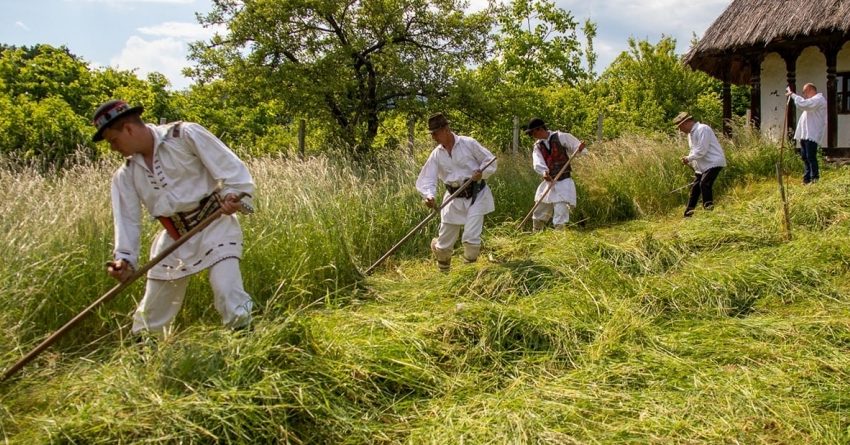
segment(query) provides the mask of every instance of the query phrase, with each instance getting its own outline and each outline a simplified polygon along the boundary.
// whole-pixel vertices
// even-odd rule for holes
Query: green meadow
[[[785,241],[775,169],[778,148],[743,130],[724,144],[729,162],[715,187],[717,210],[681,218],[687,191],[670,192],[690,182],[693,176],[678,160],[688,145],[681,139],[628,137],[593,145],[574,165],[580,200],[568,230],[530,234],[514,227],[531,207],[537,180],[527,155],[500,155],[498,172],[490,181],[498,208],[486,221],[484,251],[478,263],[464,264],[456,254],[451,273],[438,273],[427,248],[437,224],[431,223],[368,278],[360,273],[427,215],[412,184],[428,149],[423,143],[414,159],[391,159],[364,164],[323,157],[300,160],[265,157],[247,161],[257,183],[256,214],[241,219],[247,243],[241,271],[256,302],[253,330],[232,332],[221,327],[205,276],[192,281],[174,335],[161,339],[128,337],[130,316],[144,288],[141,281],[103,307],[11,379],[0,384],[0,442],[15,444],[269,444],[556,444],[635,443],[850,444],[850,175],[844,167],[825,166],[819,184],[801,186],[799,160],[786,154],[793,239]],[[115,284],[102,271],[113,244],[108,182],[118,158],[50,174],[10,167],[0,168],[0,367],[6,368]],[[142,243],[145,252],[158,226],[148,221]]]

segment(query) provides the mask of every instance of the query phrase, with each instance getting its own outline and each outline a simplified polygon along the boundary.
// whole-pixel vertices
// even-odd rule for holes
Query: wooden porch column
[[[725,59],[723,70],[722,102],[723,130],[724,135],[731,136],[732,132],[732,108],[731,85],[730,81],[731,77],[731,66],[732,62],[731,59]]]
[[[787,74],[787,84],[795,93],[799,93],[796,86],[796,62],[801,50],[787,50],[779,52],[785,62]],[[789,134],[784,135],[786,139],[792,139],[796,126],[796,106],[792,100],[788,108],[788,113],[787,117],[788,121],[788,130]],[[784,88],[780,94],[784,94]]]
[[[826,93],[827,103],[827,147],[834,148],[837,146],[837,134],[838,130],[837,123],[837,85],[836,74],[837,56],[843,44],[839,43],[830,42],[819,47],[826,58],[827,89]]]
[[[761,64],[763,58],[762,54],[752,55],[750,59],[750,66],[751,74],[750,78],[751,92],[750,102],[751,118],[751,124],[756,130],[760,129],[761,109],[761,82],[760,78]]]

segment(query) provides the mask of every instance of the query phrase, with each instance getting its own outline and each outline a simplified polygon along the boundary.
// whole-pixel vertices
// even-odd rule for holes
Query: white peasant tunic
[[[433,198],[436,194],[438,181],[457,187],[473,175],[474,171],[482,169],[482,180],[489,177],[497,170],[497,160],[483,170],[483,166],[493,159],[494,155],[473,138],[454,134],[455,142],[451,154],[440,144],[432,151],[421,170],[416,182],[416,188],[424,199]],[[467,216],[472,216],[488,214],[495,210],[494,199],[489,185],[478,193],[473,204],[472,199],[456,198],[441,210],[441,222],[449,224],[462,225],[466,223]],[[449,193],[445,191],[443,201],[449,197]]]
[[[560,181],[556,182],[552,189],[544,198],[542,203],[554,203],[565,202],[571,206],[576,207],[577,197],[575,184],[571,177]],[[559,172],[550,172],[543,155],[537,147],[537,143],[535,143],[532,152],[533,169],[542,176],[548,173],[553,179]],[[553,132],[558,134],[558,139],[562,147],[566,149],[569,156],[574,157],[581,144],[581,142],[571,134],[563,132]],[[539,201],[551,183],[544,180],[539,185],[535,193],[535,201]],[[552,133],[551,130],[546,139],[540,141],[546,148],[550,148],[548,140]],[[570,162],[571,167],[574,164]]]
[[[193,123],[177,123],[159,126],[147,125],[154,137],[153,171],[148,168],[141,153],[132,156],[113,174],[111,190],[115,235],[114,259],[124,259],[135,267],[138,261],[142,218],[141,206],[146,208],[151,217],[170,216],[195,209],[202,198],[211,194],[220,184],[222,197],[232,193],[253,193],[253,181],[244,163],[221,141],[200,125]],[[148,279],[173,280],[197,273],[227,258],[241,258],[243,242],[241,228],[235,215],[224,215],[190,239],[148,272]],[[155,236],[149,256],[154,257],[175,241],[163,230]]]

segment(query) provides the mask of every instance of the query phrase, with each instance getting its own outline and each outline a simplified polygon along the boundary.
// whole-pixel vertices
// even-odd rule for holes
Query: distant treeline
[[[597,137],[599,115],[604,116],[603,138],[614,138],[626,133],[672,132],[668,121],[683,108],[716,128],[721,122],[720,82],[682,65],[673,39],[664,36],[656,43],[629,39],[629,47],[601,74],[594,73],[596,24],[587,21],[580,26],[569,12],[556,7],[553,2],[517,0],[472,13],[464,11],[458,2],[399,1],[393,4],[399,11],[369,7],[369,1],[323,7],[287,0],[277,0],[277,7],[260,9],[223,3],[199,20],[205,25],[226,25],[227,35],[191,44],[193,86],[183,91],[171,91],[168,79],[158,72],[141,79],[132,71],[92,67],[65,47],[38,45],[30,47],[0,46],[0,154],[6,162],[34,164],[43,168],[60,168],[73,161],[72,155],[95,159],[106,149],[90,143],[92,111],[105,99],[120,98],[145,106],[145,120],[189,120],[201,122],[243,155],[292,154],[297,148],[298,121],[306,121],[308,154],[335,150],[358,155],[401,150],[407,138],[408,121],[416,121],[416,137],[427,141],[424,122],[428,114],[439,110],[447,114],[458,131],[472,135],[497,151],[510,146],[515,115],[522,124],[535,115],[586,140]],[[749,94],[746,88],[733,87],[733,112],[744,115]]]

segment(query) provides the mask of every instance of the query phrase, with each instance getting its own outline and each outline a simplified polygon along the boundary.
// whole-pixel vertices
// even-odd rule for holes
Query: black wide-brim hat
[[[545,126],[545,122],[540,118],[535,117],[530,120],[526,127],[524,131],[527,135],[530,135],[532,131],[533,131],[538,128],[544,127]]]
[[[102,133],[107,128],[117,119],[123,116],[134,114],[141,114],[145,109],[141,106],[131,107],[127,102],[120,100],[110,100],[100,105],[96,110],[93,117],[93,124],[97,130],[92,139],[93,142],[100,142],[103,138]]]
[[[428,122],[428,128],[429,132],[434,132],[449,125],[449,122],[445,116],[441,113],[437,113],[429,117]]]

